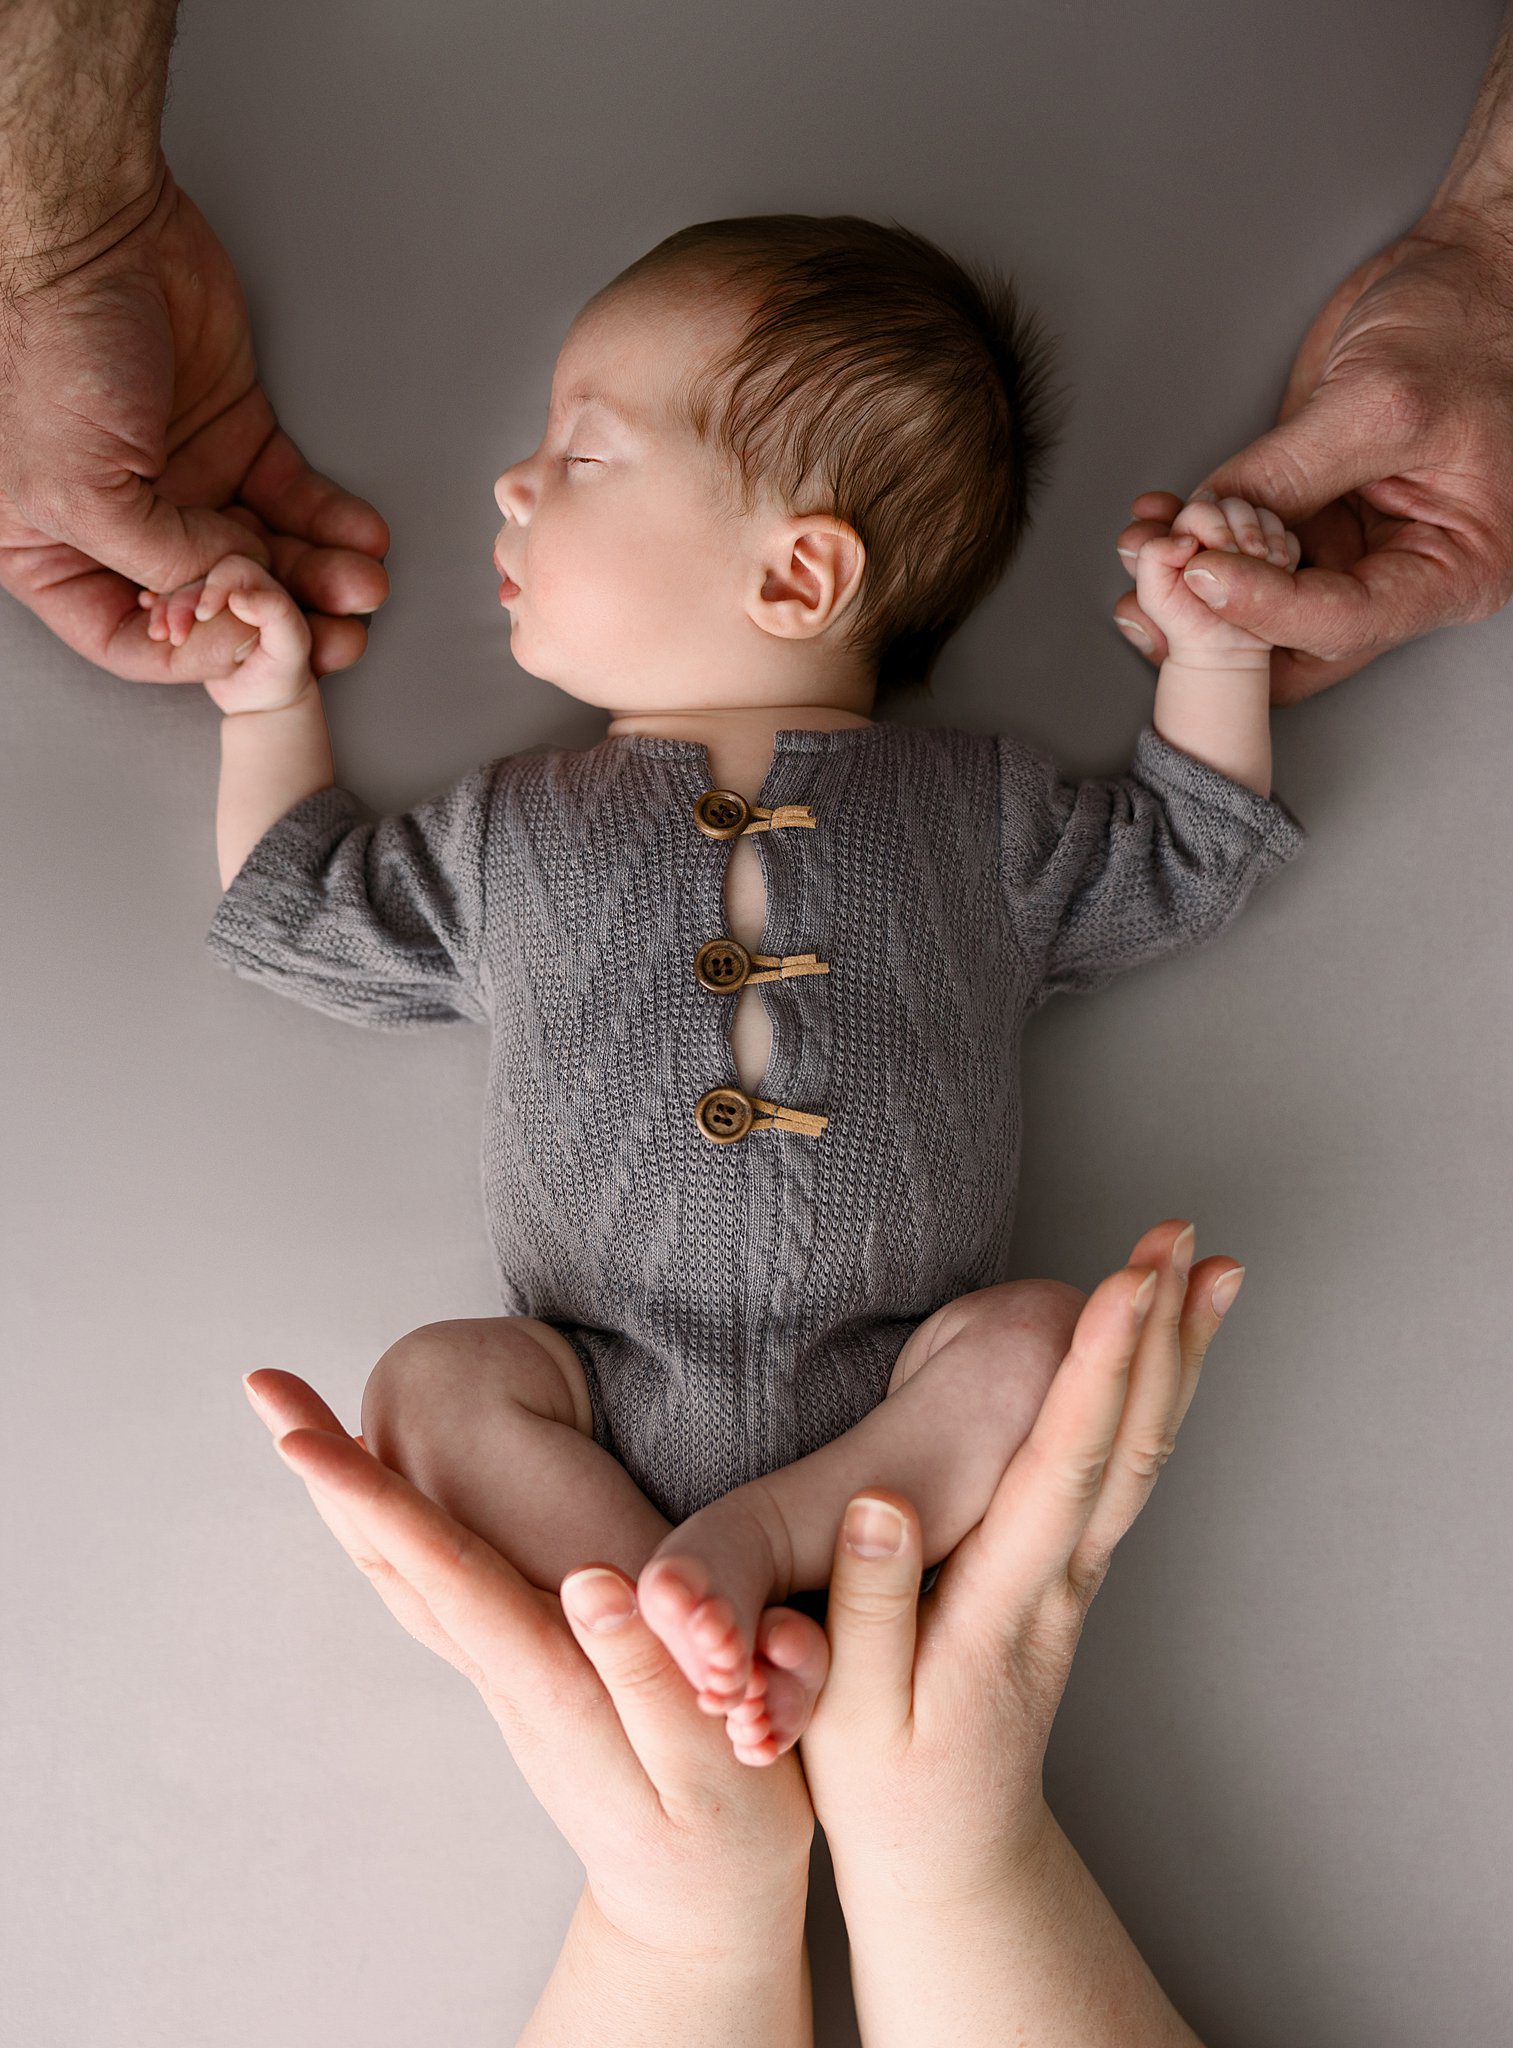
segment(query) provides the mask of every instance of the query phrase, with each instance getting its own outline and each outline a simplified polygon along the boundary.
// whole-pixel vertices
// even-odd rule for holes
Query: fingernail
[[[235,664],[242,661],[258,639],[258,633],[254,632],[251,636],[233,651],[232,659]]]
[[[583,1626],[596,1633],[613,1631],[623,1626],[637,1610],[633,1593],[616,1573],[605,1568],[591,1567],[573,1572],[560,1583],[559,1596],[566,1611]]]
[[[1143,1317],[1149,1310],[1157,1286],[1157,1274],[1153,1269],[1139,1288],[1133,1298],[1132,1305],[1137,1318]]]
[[[243,1375],[242,1380],[247,1396],[259,1414],[266,1416],[269,1412],[257,1390],[250,1385],[250,1375]]]
[[[1203,568],[1190,568],[1183,571],[1184,578],[1190,585],[1196,585],[1200,581],[1214,587],[1209,593],[1198,593],[1205,596],[1205,601],[1214,606],[1222,605],[1226,601],[1227,593],[1224,583],[1216,576]]]
[[[1223,1275],[1216,1283],[1211,1294],[1211,1304],[1216,1314],[1223,1317],[1232,1306],[1239,1291],[1246,1269],[1240,1266]]]
[[[1174,1271],[1185,1278],[1190,1271],[1195,1244],[1195,1226],[1190,1223],[1179,1235],[1173,1244],[1171,1258]]]
[[[1188,502],[1200,501],[1217,502],[1216,493],[1212,488],[1205,487],[1192,493]]]
[[[1116,553],[1127,563],[1134,563],[1137,559],[1137,551],[1124,548],[1117,548]]]
[[[848,1505],[844,1520],[844,1547],[854,1554],[868,1558],[896,1555],[902,1550],[905,1537],[905,1523],[902,1514],[888,1503],[862,1495]]]
[[[1148,652],[1153,644],[1142,628],[1132,622],[1116,617],[1114,622],[1125,635]]]

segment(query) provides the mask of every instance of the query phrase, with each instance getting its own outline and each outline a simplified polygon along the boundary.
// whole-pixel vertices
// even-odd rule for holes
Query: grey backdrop
[[[310,1377],[353,1425],[368,1368],[397,1335],[429,1319],[497,1313],[476,1182],[484,1032],[360,1033],[238,982],[208,958],[218,714],[200,689],[133,686],[91,669],[10,600],[0,606],[6,984],[3,1117],[7,2005],[30,2048],[509,2042],[547,1976],[582,1876],[466,1682],[407,1638],[337,1548],[243,1399],[241,1372],[277,1363]],[[1345,271],[1412,220],[1449,162],[1501,19],[1499,4],[1052,5],[706,6],[291,4],[187,9],[165,119],[168,158],[239,264],[273,401],[313,461],[376,502],[392,525],[392,593],[364,662],[327,686],[339,777],[381,808],[399,808],[494,753],[598,738],[603,718],[513,667],[490,564],[493,478],[538,438],[554,353],[576,307],[621,265],[688,220],[781,209],[894,215],[959,251],[1010,266],[1066,342],[1073,425],[1022,564],[955,644],[920,722],[1020,730],[1082,774],[1117,770],[1150,706],[1154,674],[1109,623],[1125,579],[1113,542],[1138,489],[1181,490],[1268,424],[1302,327]],[[1388,2048],[1501,2042],[1513,1994],[1508,1948],[1509,1207],[1513,1099],[1506,908],[1513,616],[1416,643],[1275,722],[1275,780],[1312,842],[1215,946],[1043,1011],[1028,1033],[1028,1150],[1013,1271],[1093,1282],[1159,1217],[1180,1212],[1250,1272],[1172,1461],[1095,1606],[1050,1753],[1052,1804],[1160,1978],[1206,2042]],[[819,1856],[813,1923],[822,2045],[853,2042],[843,1939]]]

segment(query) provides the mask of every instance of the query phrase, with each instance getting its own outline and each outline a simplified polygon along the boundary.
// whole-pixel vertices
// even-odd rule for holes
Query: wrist
[[[619,2048],[666,2048],[666,2042],[722,2042],[733,2048],[813,2048],[812,1995],[801,1914],[782,1947],[768,1946],[758,1957],[733,1960],[723,1951],[669,1950],[629,1938],[600,1910],[587,1885],[580,1896],[551,1977],[518,2042],[520,2048],[558,2048],[566,2042],[611,2041]]]
[[[312,672],[307,674],[293,695],[283,702],[267,705],[232,708],[221,706],[223,723],[235,719],[239,725],[248,720],[284,718],[293,713],[306,713],[312,705],[323,708],[318,683]]]
[[[734,1894],[723,1889],[692,1907],[682,1900],[657,1911],[644,1892],[626,1903],[586,1882],[579,1906],[586,1923],[607,1952],[617,1957],[627,1979],[652,1978],[673,1969],[698,1969],[733,1984],[770,1975],[774,1957],[801,1946],[805,1926],[808,1890],[808,1859],[800,1873]]]
[[[1189,676],[1244,678],[1248,676],[1270,678],[1272,648],[1268,647],[1205,651],[1200,648],[1173,647],[1169,646],[1169,652],[1161,667],[1163,671],[1170,669]]]
[[[16,299],[94,261],[136,231],[160,207],[170,172],[159,145],[150,150],[84,173],[65,190],[6,174],[10,167],[4,152],[0,150],[0,291]]]
[[[919,1915],[944,1919],[960,1909],[1005,1897],[1037,1882],[1058,1827],[1040,1791],[1015,1813],[987,1825],[986,1839],[979,1843],[962,1832],[955,1841],[943,1842],[937,1857],[903,1857],[896,1839],[854,1850],[845,1838],[826,1833],[837,1891],[846,1919],[908,1928]]]

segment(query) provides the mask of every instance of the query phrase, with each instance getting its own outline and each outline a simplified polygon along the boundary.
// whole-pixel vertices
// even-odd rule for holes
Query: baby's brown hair
[[[939,651],[1008,568],[1028,527],[1052,452],[1062,439],[1066,393],[1050,384],[1058,344],[1005,278],[987,266],[961,262],[908,228],[849,215],[776,214],[704,222],[678,230],[621,272],[598,297],[631,280],[733,289],[750,294],[753,307],[735,344],[685,379],[678,400],[681,424],[731,458],[743,512],[751,511],[761,486],[773,491],[791,512],[826,511],[854,527],[868,551],[863,581],[845,643],[877,667],[877,700],[928,684]]]

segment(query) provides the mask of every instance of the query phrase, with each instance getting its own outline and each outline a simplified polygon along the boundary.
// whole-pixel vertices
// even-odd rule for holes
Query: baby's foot
[[[770,1607],[761,1614],[757,1627],[755,1665],[750,1696],[726,1714],[726,1728],[738,1761],[759,1766],[774,1762],[798,1741],[808,1724],[830,1663],[827,1632],[808,1616],[787,1607]]]
[[[767,1496],[756,1485],[741,1487],[697,1512],[667,1536],[639,1574],[636,1602],[647,1623],[665,1644],[709,1712],[727,1712],[752,1696],[762,1698],[766,1673],[753,1667],[758,1616],[775,1593],[786,1593],[786,1534]]]

